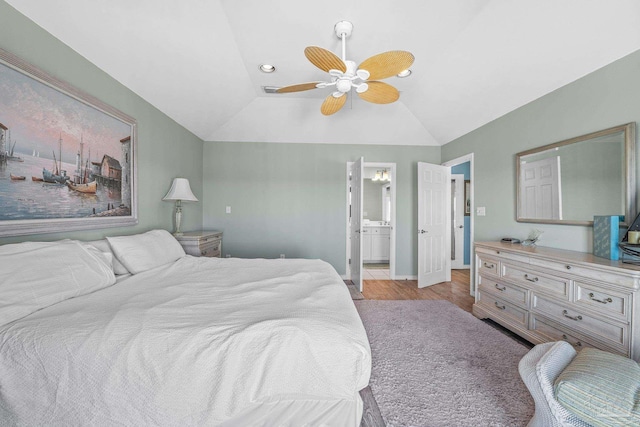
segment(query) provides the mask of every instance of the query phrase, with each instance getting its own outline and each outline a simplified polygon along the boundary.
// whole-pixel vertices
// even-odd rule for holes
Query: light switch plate
[[[486,214],[486,208],[484,207],[477,207],[476,210],[476,215],[479,216],[485,216]]]
[[[231,206],[226,206],[226,213],[229,214],[231,213]]]

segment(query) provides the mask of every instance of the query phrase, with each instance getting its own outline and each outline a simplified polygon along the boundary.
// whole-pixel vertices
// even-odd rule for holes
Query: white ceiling
[[[55,0],[5,0],[22,13],[205,141],[232,141],[422,145],[442,145],[640,48],[640,0],[326,0],[319,2],[292,0]],[[317,44],[340,55],[340,42],[332,28],[339,20],[350,20],[355,28],[347,43],[347,57],[358,63],[375,54],[390,50],[409,50],[416,56],[412,75],[404,80],[395,77],[385,80],[401,91],[400,101],[387,105],[370,104],[354,96],[340,112],[327,117],[320,114],[320,105],[331,89],[322,89],[296,94],[265,94],[261,87],[325,80],[327,75],[307,61],[303,53],[304,47]],[[277,72],[265,75],[257,69],[262,62],[276,65]]]

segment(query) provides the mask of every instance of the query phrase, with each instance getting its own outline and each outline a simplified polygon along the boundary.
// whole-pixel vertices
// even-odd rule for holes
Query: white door
[[[451,179],[451,228],[451,269],[464,269],[464,262],[464,206],[465,202],[464,197],[464,174],[452,174]]]
[[[418,162],[418,287],[424,287],[450,280],[450,173],[450,167]]]
[[[350,268],[352,281],[362,293],[363,290],[362,275],[362,211],[363,189],[363,166],[364,160],[362,157],[351,165],[350,184],[351,203],[350,222],[351,261]]]
[[[562,198],[560,182],[560,156],[553,157],[541,160],[521,163],[520,202],[520,208],[521,216],[525,218],[544,219],[562,219]]]

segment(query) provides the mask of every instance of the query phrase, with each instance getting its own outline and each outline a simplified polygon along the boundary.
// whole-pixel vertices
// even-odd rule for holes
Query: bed
[[[111,238],[90,244],[71,240],[48,243],[28,243],[0,246],[0,420],[9,425],[99,425],[334,426],[359,426],[363,404],[358,392],[368,385],[372,357],[364,328],[341,278],[328,263],[318,260],[289,260],[197,258],[187,255],[169,233],[155,230],[140,235]]]

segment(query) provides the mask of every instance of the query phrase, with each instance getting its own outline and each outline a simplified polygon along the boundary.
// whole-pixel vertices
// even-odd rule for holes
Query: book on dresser
[[[595,347],[632,358],[640,362],[640,338],[638,330],[640,319],[640,267],[598,257],[581,252],[496,242],[475,242],[476,280],[476,300],[472,310],[475,317],[491,319],[535,344],[552,341],[566,340],[578,350],[585,347]]]

